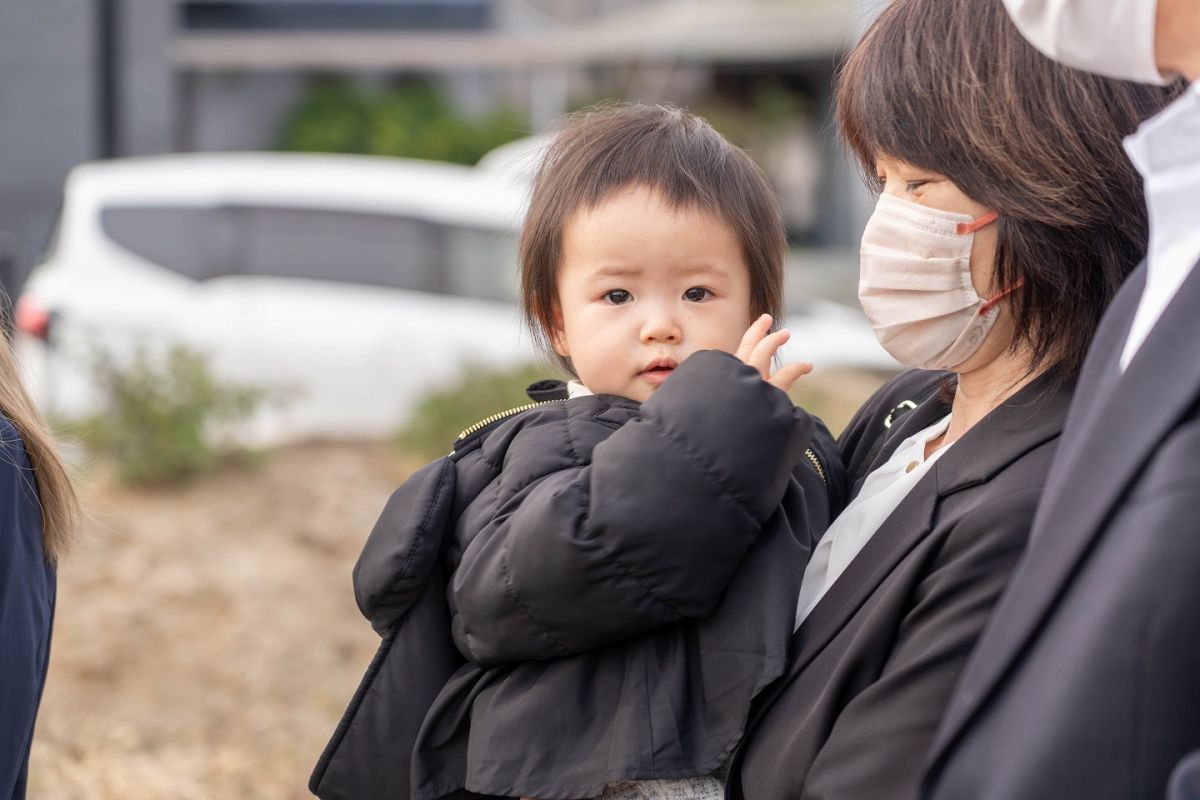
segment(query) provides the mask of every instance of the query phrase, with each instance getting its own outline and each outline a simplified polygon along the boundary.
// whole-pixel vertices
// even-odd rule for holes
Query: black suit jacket
[[[1200,268],[1187,279],[1122,376],[1118,362],[1145,283],[1145,266],[1132,275],[1098,332],[1081,379],[1028,551],[968,666],[931,753],[926,784],[930,796],[948,800],[1010,798],[1163,798],[1173,769],[1200,739]]]
[[[728,792],[734,799],[827,798],[850,800],[917,796],[924,758],[958,676],[1023,549],[1069,403],[1070,389],[1043,375],[990,414],[950,448],[877,531],[810,614],[793,638],[788,672],[757,701],[746,736],[732,763]],[[950,412],[936,390],[945,373],[908,372],[886,385],[858,414],[841,441],[850,474],[866,474],[860,467],[881,466],[903,440]],[[893,426],[882,449],[872,454],[888,412],[903,400],[931,396]]]

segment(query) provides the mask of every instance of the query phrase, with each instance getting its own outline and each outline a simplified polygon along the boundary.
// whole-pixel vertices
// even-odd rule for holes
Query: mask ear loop
[[[1000,217],[998,211],[992,211],[968,223],[958,223],[956,232],[960,235],[972,234],[993,223]],[[978,313],[982,315],[987,313],[1001,300],[1023,285],[1025,280],[1021,279],[1017,283],[981,304]]]
[[[979,314],[982,315],[987,313],[999,302],[1013,292],[1020,288],[1024,285],[1024,279],[1020,279],[1012,286],[993,297],[985,301],[979,308]]]
[[[985,215],[968,223],[958,223],[957,228],[958,235],[964,235],[974,233],[996,221],[999,216],[998,211],[992,211]]]

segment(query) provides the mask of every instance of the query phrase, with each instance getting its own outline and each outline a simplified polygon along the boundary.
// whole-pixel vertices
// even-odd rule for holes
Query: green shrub
[[[226,385],[215,379],[203,355],[182,346],[174,346],[154,356],[141,347],[130,362],[119,364],[105,354],[96,351],[92,357],[94,376],[103,397],[102,409],[94,417],[74,422],[69,426],[91,453],[113,459],[120,479],[127,483],[159,485],[183,483],[229,460],[249,455],[243,447],[221,442],[221,434],[234,424],[248,419],[270,393],[258,387]]]
[[[450,451],[455,440],[464,429],[487,417],[531,402],[524,390],[540,379],[560,377],[556,369],[544,364],[530,364],[511,369],[467,368],[457,382],[426,395],[417,405],[397,438],[398,443],[406,452],[429,461]]]
[[[366,92],[344,82],[326,81],[316,84],[293,110],[286,121],[280,139],[280,149],[291,151],[348,153],[428,159],[473,165],[491,149],[526,134],[527,125],[516,112],[506,106],[498,106],[478,121],[468,119],[451,106],[436,88],[426,81],[408,81],[379,92]]]

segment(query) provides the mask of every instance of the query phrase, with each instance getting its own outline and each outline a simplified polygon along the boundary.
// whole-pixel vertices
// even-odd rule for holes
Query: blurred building
[[[94,66],[96,19],[95,8],[74,0],[41,0],[35,3],[0,3],[0,288],[13,295],[45,243],[58,203],[59,189],[67,170],[75,163],[95,155],[98,147],[94,119],[98,98],[92,76]]]
[[[848,173],[838,149],[828,136],[829,91],[837,58],[855,38],[866,3],[861,0],[446,0],[320,3],[273,0],[203,2],[185,2],[184,24],[173,39],[171,65],[177,75],[181,125],[177,147],[188,150],[270,148],[278,139],[280,118],[318,75],[349,75],[366,84],[398,75],[432,76],[462,109],[483,113],[500,97],[524,111],[535,131],[582,101],[604,97],[686,104],[716,93],[734,101],[747,100],[767,79],[806,99],[809,112],[776,137],[778,145],[760,156],[766,160],[784,198],[792,229],[814,244],[848,245],[860,229],[856,178]],[[318,14],[316,8],[336,5],[336,13]]]
[[[768,79],[807,99],[807,112],[785,135],[771,165],[795,224],[812,244],[838,246],[852,245],[863,221],[863,195],[829,131],[829,94],[835,65],[878,0],[40,0],[0,5],[0,284],[13,292],[42,249],[66,169],[84,159],[170,152],[271,149],[278,143],[281,120],[317,79],[333,75],[379,86],[400,75],[433,79],[464,111],[483,113],[500,98],[525,112],[535,130],[581,101],[606,96],[687,104],[714,93],[736,101]]]

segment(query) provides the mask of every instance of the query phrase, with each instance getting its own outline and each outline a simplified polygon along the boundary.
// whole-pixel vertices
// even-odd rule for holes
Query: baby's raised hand
[[[770,314],[763,314],[747,329],[735,354],[744,363],[757,369],[765,381],[787,392],[798,379],[812,370],[812,365],[804,362],[797,362],[784,365],[772,374],[771,369],[773,359],[779,349],[790,337],[790,332],[786,328],[769,334],[773,319]]]

